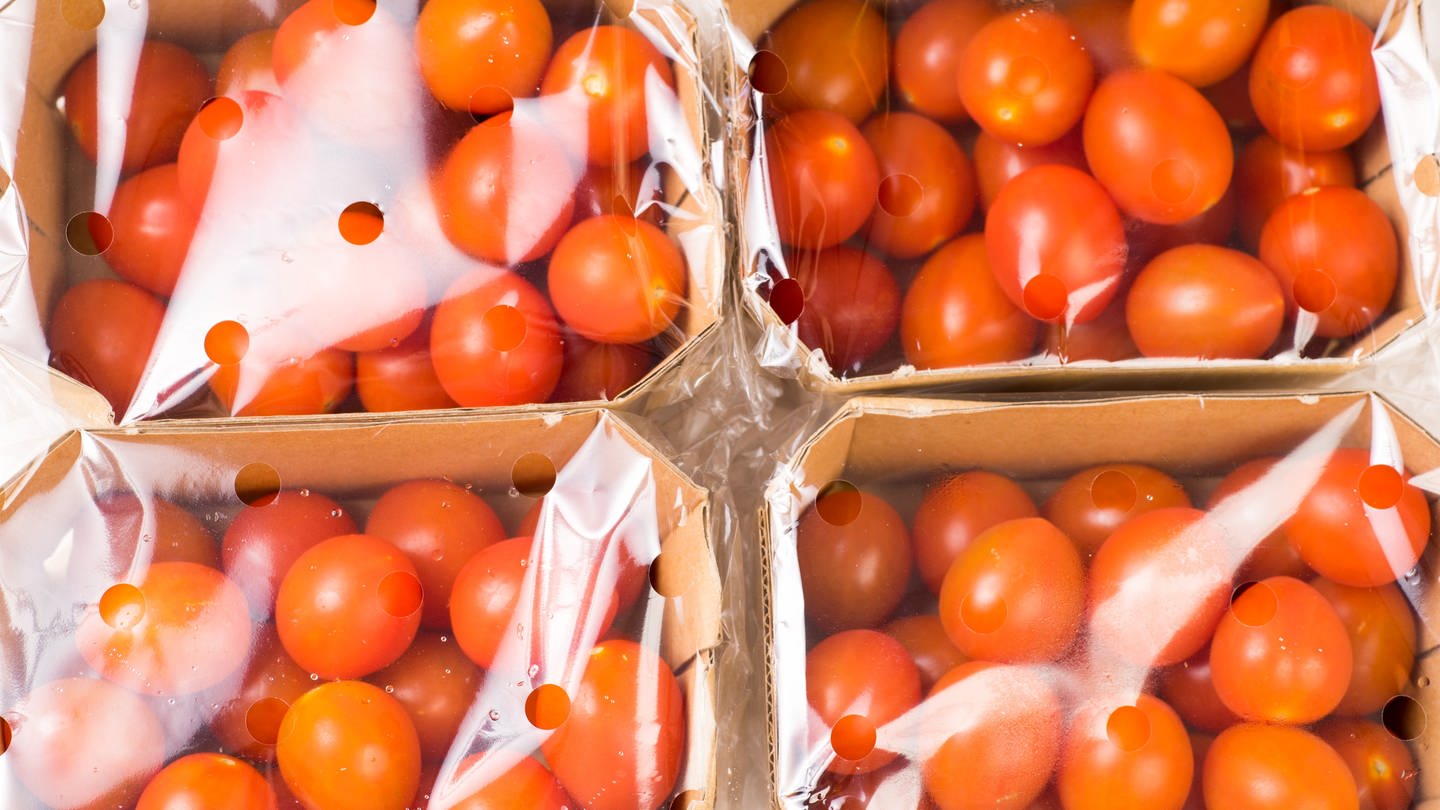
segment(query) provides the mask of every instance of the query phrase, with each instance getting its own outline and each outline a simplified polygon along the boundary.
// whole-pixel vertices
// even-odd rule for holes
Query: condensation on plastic
[[[420,0],[381,0],[374,15],[358,26],[341,25],[323,44],[329,61],[303,66],[285,82],[284,97],[255,110],[238,90],[240,132],[221,144],[220,158],[176,287],[133,397],[112,403],[119,423],[161,416],[296,413],[293,402],[273,401],[264,383],[287,376],[320,388],[326,410],[358,410],[352,353],[330,354],[330,372],[317,372],[311,359],[349,337],[442,302],[503,275],[499,266],[466,253],[448,239],[427,182],[462,134],[479,125],[469,112],[444,110],[420,77],[413,44]],[[222,53],[245,32],[278,26],[300,1],[219,3],[17,0],[0,9],[0,163],[10,189],[0,197],[0,349],[59,366],[83,380],[92,373],[71,358],[51,358],[46,335],[51,311],[69,285],[92,278],[118,278],[103,256],[87,256],[67,244],[67,222],[83,212],[107,213],[117,188],[129,177],[118,169],[125,136],[119,113],[101,115],[98,165],[84,156],[64,121],[64,79],[98,43],[102,110],[122,108],[133,91],[139,47],[147,39],[165,39],[191,48],[212,72]],[[557,389],[564,401],[615,398],[704,333],[717,319],[722,298],[724,221],[712,140],[722,118],[716,97],[700,82],[705,28],[685,5],[667,0],[642,0],[620,18],[598,2],[548,3],[557,49],[568,36],[614,24],[639,32],[674,68],[674,88],[652,74],[644,88],[650,148],[639,162],[618,167],[640,175],[639,212],[660,222],[685,263],[684,301],[664,300],[678,311],[668,327],[650,341],[597,352],[561,323],[568,363],[604,379],[605,392],[575,393],[584,373],[565,374]],[[568,113],[562,126],[549,119],[565,110],[564,95],[514,98],[510,122],[531,132],[512,141],[523,148],[545,138],[586,143],[585,119]],[[536,401],[514,391],[545,388],[503,358],[461,405],[514,407]],[[353,244],[340,234],[341,212],[359,202],[381,213],[380,235],[368,244]],[[519,306],[492,325],[502,344],[555,328]],[[511,267],[544,297],[548,260],[544,257]],[[579,183],[586,170],[583,158],[540,167]],[[228,406],[207,385],[224,366],[235,392]],[[537,224],[518,217],[501,225],[507,246]],[[238,322],[243,334],[215,333],[220,352],[206,352],[212,328]],[[103,14],[93,32],[70,23],[98,10]],[[496,295],[494,306],[518,305],[514,292]],[[478,303],[473,321],[489,313]]]
[[[72,432],[0,492],[0,715],[13,736],[0,739],[0,804],[8,808],[81,808],[126,780],[139,780],[118,792],[127,808],[159,767],[187,753],[224,750],[210,725],[235,700],[255,652],[216,648],[217,639],[191,639],[170,658],[136,659],[180,678],[218,657],[237,659],[214,687],[166,693],[157,678],[147,696],[123,660],[101,675],[78,637],[117,584],[143,584],[154,555],[175,552],[159,525],[176,526],[173,503],[204,529],[207,554],[220,565],[222,536],[238,515],[268,509],[276,498],[330,497],[365,531],[370,510],[385,491],[406,481],[441,479],[479,496],[497,513],[509,536],[544,495],[520,593],[490,668],[480,673],[474,699],[442,759],[425,760],[436,781],[407,807],[450,808],[535,752],[552,734],[533,725],[526,698],[542,684],[555,685],[577,701],[592,649],[609,638],[635,641],[677,679],[684,698],[679,725],[644,708],[653,697],[642,690],[636,716],[613,715],[609,723],[636,724],[635,750],[599,750],[600,741],[577,740],[591,771],[603,766],[604,784],[622,785],[654,764],[646,746],[675,733],[684,741],[673,771],[641,805],[652,808],[707,806],[714,788],[714,644],[720,608],[713,558],[706,539],[707,495],[662,460],[617,418],[605,412],[580,411],[561,417],[530,415],[479,421],[417,419],[386,424],[360,419],[282,431],[203,432],[176,430]],[[128,707],[67,718],[28,713],[29,697],[68,677],[84,688],[104,680]],[[144,747],[152,727],[163,730],[164,747],[137,773],[115,771],[130,746]],[[640,598],[606,627],[612,594],[622,578],[640,578]],[[274,631],[252,606],[245,646]],[[258,578],[277,573],[261,568],[232,580],[248,597]],[[284,780],[273,760],[251,760],[274,787]],[[55,738],[55,723],[71,723],[67,736]],[[388,692],[382,674],[364,678]],[[115,726],[120,715],[145,728]],[[618,807],[615,795],[595,806]],[[590,781],[584,790],[613,791]],[[583,710],[605,712],[603,700]]]

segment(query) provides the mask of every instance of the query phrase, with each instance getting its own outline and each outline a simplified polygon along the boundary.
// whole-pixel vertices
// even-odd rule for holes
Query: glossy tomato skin
[[[1354,163],[1349,153],[1342,149],[1327,151],[1305,151],[1284,145],[1269,135],[1262,133],[1245,145],[1237,155],[1234,174],[1240,235],[1245,245],[1253,251],[1258,249],[1263,228],[1271,213],[1286,199],[1309,189],[1325,186],[1355,187],[1356,177]]]
[[[1127,0],[1068,0],[1058,8],[1075,29],[1095,65],[1096,75],[1102,77],[1123,69],[1137,66],[1138,62],[1129,41],[1128,27],[1131,5]]]
[[[956,648],[945,632],[943,625],[938,616],[926,614],[894,619],[881,630],[902,644],[910,654],[920,675],[922,691],[928,692],[941,677],[968,660],[966,656]]]
[[[1131,7],[1128,24],[1129,41],[1139,62],[1147,67],[1165,71],[1199,88],[1217,83],[1239,70],[1249,57],[1266,26],[1269,9],[1269,0],[1249,0],[1239,3],[1224,3],[1211,0],[1140,0]]]
[[[271,352],[251,351],[237,363],[218,365],[208,382],[223,412],[236,416],[310,415],[334,412],[341,406],[352,390],[354,382],[354,355],[334,348],[325,348],[313,353],[287,354],[277,355]]]
[[[471,557],[456,575],[448,608],[456,642],[470,659],[483,668],[491,668],[502,645],[509,636],[530,556],[532,541],[529,536],[513,538],[489,545]]]
[[[1070,649],[1075,642],[1084,609],[1084,570],[1074,545],[1066,535],[1043,518],[1023,518],[994,525],[978,536],[960,553],[948,571],[940,589],[939,615],[949,637],[964,654],[976,659],[1007,662],[1054,661]]]
[[[1187,730],[1176,712],[1163,701],[1142,693],[1132,706],[1101,701],[1082,708],[1071,722],[1058,775],[1059,794],[1066,810],[1096,810],[1121,807],[1181,809],[1190,790],[1195,765]]]
[[[1241,718],[1225,705],[1214,688],[1208,647],[1189,659],[1162,670],[1157,677],[1157,693],[1192,727],[1210,733],[1217,733],[1234,724],[1241,722]]]
[[[421,74],[433,95],[447,108],[485,114],[500,112],[510,106],[512,99],[534,96],[553,45],[552,25],[545,7],[537,0],[432,0],[422,8],[415,26],[416,52]]]
[[[279,96],[281,92],[273,67],[273,51],[276,29],[270,28],[252,32],[235,41],[225,53],[216,71],[215,95],[237,98],[246,91],[259,91]]]
[[[900,293],[894,275],[884,263],[867,252],[841,245],[814,252],[806,251],[792,253],[789,259],[790,270],[803,295],[804,307],[797,321],[797,334],[807,347],[822,349],[832,369],[841,374],[857,370],[883,348],[894,334],[900,318]]]
[[[989,471],[973,470],[947,477],[928,486],[914,515],[913,530],[917,569],[927,588],[938,594],[946,574],[956,558],[981,534],[995,525],[1011,520],[1038,516],[1038,511],[1028,493],[1010,478]]]
[[[555,113],[565,137],[579,138],[578,150],[594,165],[621,165],[634,161],[649,151],[648,108],[651,103],[652,82],[671,94],[675,85],[674,72],[659,50],[637,30],[611,25],[596,25],[582,29],[558,46],[540,84],[542,95],[559,97]]]
[[[1294,547],[1286,538],[1281,528],[1277,528],[1260,540],[1249,553],[1237,573],[1237,582],[1257,581],[1273,576],[1289,576],[1307,580],[1311,572]],[[1274,457],[1265,457],[1246,462],[1222,479],[1211,494],[1207,507],[1213,510],[1227,499],[1252,487],[1269,471],[1279,459]],[[1270,489],[1258,496],[1262,499],[1270,498]],[[1284,485],[1277,482],[1266,486],[1273,487]]]
[[[1059,13],[1032,8],[1000,14],[974,34],[961,56],[959,66],[959,90],[965,109],[981,128],[997,138],[1020,144],[1045,144],[1060,138],[1080,120],[1094,83],[1094,65],[1073,27]]]
[[[93,512],[82,513],[75,523],[75,548],[92,560],[142,561],[148,553],[148,562],[189,562],[218,569],[220,565],[219,547],[210,531],[185,508],[159,497],[140,498],[130,493],[117,493],[95,500]]]
[[[987,0],[931,0],[911,13],[897,32],[892,59],[892,75],[897,96],[910,108],[937,121],[948,123],[961,123],[968,117],[959,93],[957,78],[962,54],[976,32],[995,16],[996,11]]]
[[[972,150],[975,171],[983,208],[988,210],[1006,183],[1027,169],[1042,165],[1061,165],[1088,172],[1085,160],[1081,130],[1076,127],[1053,142],[1041,145],[1028,144],[1024,145],[1015,144],[981,131],[976,136]]]
[[[864,0],[810,0],[792,9],[774,26],[763,44],[782,61],[787,78],[786,86],[772,98],[781,112],[819,109],[836,113],[857,124],[868,116],[887,86],[889,69],[890,39],[885,20],[878,8]]]
[[[1206,806],[1214,808],[1252,808],[1256,810],[1291,810],[1302,807],[1324,810],[1358,810],[1356,785],[1343,760],[1336,751],[1315,735],[1301,729],[1285,726],[1240,723],[1215,737],[1202,770]]]
[[[1136,516],[1161,509],[1192,506],[1188,494],[1180,483],[1160,470],[1141,464],[1105,464],[1084,469],[1065,480],[1044,504],[1043,515],[1066,533],[1085,556],[1093,555],[1114,531]]]
[[[210,97],[212,88],[208,71],[194,55],[178,45],[157,40],[147,40],[141,44],[133,75],[115,78],[124,81],[131,93],[124,118],[106,122],[106,137],[117,141],[120,175],[174,160],[187,125],[206,99]],[[97,98],[98,54],[93,50],[73,68],[65,81],[63,92],[65,114],[79,147],[93,161],[97,160],[100,135],[100,122]]]
[[[308,489],[281,489],[266,503],[248,507],[235,516],[222,539],[222,555],[224,570],[244,592],[253,615],[261,619],[271,615],[276,592],[282,579],[302,553],[322,541],[337,536],[356,533],[357,526],[349,511],[331,498]]]
[[[678,779],[687,737],[685,699],[670,667],[648,648],[627,640],[614,639],[601,642],[591,652],[578,688],[572,695],[569,715],[540,748],[562,786],[581,806],[604,810],[654,810],[665,805]]]
[[[1379,724],[1369,720],[1336,718],[1325,721],[1316,728],[1317,735],[1334,749],[1345,762],[1357,785],[1360,810],[1403,810],[1410,807],[1417,787],[1417,770],[1414,758],[1406,744]]]
[[[861,130],[877,157],[881,177],[876,204],[869,223],[862,231],[867,246],[891,257],[915,258],[928,253],[964,228],[975,208],[976,192],[974,173],[969,159],[956,141],[943,127],[918,114],[892,111],[872,118]]]
[[[826,632],[877,627],[891,614],[904,596],[911,573],[911,542],[902,517],[884,499],[867,491],[825,494],[802,516],[797,527],[796,552],[807,617]],[[859,504],[850,521],[841,523],[834,513],[849,510],[829,508],[823,501],[836,498],[848,499],[858,496]]]
[[[1111,74],[1098,85],[1086,111],[1083,132],[1087,164],[1124,213],[1149,222],[1172,225],[1199,216],[1218,202],[1228,188],[1233,170],[1233,153],[1229,133],[1218,113],[1200,93],[1174,76],[1155,70],[1132,69]]]
[[[1379,110],[1379,89],[1371,51],[1373,33],[1362,21],[1340,8],[1325,6],[1303,6],[1285,13],[1267,29],[1254,53],[1250,77],[1250,97],[1256,114],[1267,131],[1282,143],[1302,150],[1317,151],[1340,149],[1357,140],[1370,125]]]
[[[181,758],[171,763],[152,779],[139,798],[136,810],[184,810],[201,807],[216,810],[275,810],[277,803],[276,797],[263,776],[247,763],[224,754],[196,753]]]
[[[532,757],[525,757],[476,791],[455,804],[446,806],[454,810],[510,810],[521,807],[533,810],[568,810],[570,800],[554,776]],[[458,778],[462,778],[467,766],[480,761],[483,755],[475,755],[461,764]]]
[[[181,273],[199,217],[181,192],[176,164],[170,163],[148,169],[123,181],[116,190],[108,216],[113,230],[113,240],[103,254],[107,263],[122,277],[160,296],[170,296]]]
[[[134,396],[165,314],[164,305],[139,287],[120,281],[98,279],[81,282],[69,288],[56,303],[49,325],[48,338],[53,363],[59,370],[96,389],[107,399],[117,415],[123,414]]]
[[[408,650],[392,664],[369,677],[369,681],[383,689],[403,705],[412,720],[419,739],[422,757],[427,762],[441,762],[454,744],[465,744],[456,735],[481,686],[482,673],[464,654],[455,641],[434,633],[422,632],[417,635]]]
[[[626,216],[612,215],[592,217],[578,223],[562,237],[549,264],[548,289],[557,314],[569,327],[590,340],[607,343],[641,343],[671,328],[683,305],[686,286],[685,262],[681,253],[660,228],[646,221]]]
[[[1015,306],[996,282],[989,263],[983,234],[967,234],[943,246],[927,260],[907,291],[902,305],[900,339],[907,360],[918,368],[939,368],[1013,361],[1028,357],[1033,351],[1040,324]]]
[[[1278,339],[1285,320],[1285,297],[1276,278],[1263,263],[1242,252],[1212,245],[1195,244],[1167,250],[1149,263],[1135,279],[1126,300],[1128,330],[1141,354],[1151,357],[1190,357],[1202,359],[1259,359]]]
[[[476,270],[455,282],[437,307],[431,329],[431,360],[442,387],[458,404],[467,407],[520,404],[547,400],[559,380],[563,355],[559,326],[545,297],[521,277],[508,271],[487,268]]]
[[[394,346],[373,351],[356,353],[355,390],[365,411],[376,412],[424,410],[455,407],[455,403],[445,391],[434,371],[430,349],[430,326],[428,318],[413,332]]]
[[[1334,714],[1344,716],[1364,716],[1380,711],[1391,698],[1403,692],[1409,681],[1418,647],[1414,614],[1407,599],[1396,585],[1389,584],[1373,588],[1354,588],[1317,577],[1309,583],[1329,601],[1345,628],[1351,644],[1353,667],[1349,685]]]
[[[409,806],[419,787],[421,768],[420,744],[414,727],[401,702],[374,685],[358,681],[335,681],[319,685],[298,699],[286,714],[280,729],[277,752],[280,769],[286,784],[305,807],[326,810],[352,807],[356,796],[365,796],[367,806],[382,810],[400,810]]]
[[[211,728],[226,753],[262,763],[274,762],[278,733],[285,711],[314,685],[307,671],[300,667],[285,651],[272,625],[267,625],[257,632],[248,667],[239,687],[227,690],[211,721]]]
[[[805,673],[807,701],[827,733],[826,742],[831,742],[829,732],[843,717],[860,716],[877,730],[916,706],[921,700],[920,676],[909,654],[901,644],[888,636],[874,630],[849,630],[829,636],[812,648],[807,656]],[[874,771],[893,761],[897,754],[877,747],[858,759],[847,759],[837,753],[826,766],[827,770],[838,773],[866,773]]]
[[[860,230],[876,201],[880,179],[879,166],[873,150],[856,127],[839,114],[821,110],[804,110],[782,117],[765,135],[765,145],[768,158],[771,199],[778,235],[783,242],[794,247],[816,250],[843,242]]]

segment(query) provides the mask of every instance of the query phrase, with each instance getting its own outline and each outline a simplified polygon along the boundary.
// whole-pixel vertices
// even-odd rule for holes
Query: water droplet
[[[384,688],[384,690],[387,694],[391,694],[395,691],[393,685],[387,684]]]
[[[501,716],[498,710],[492,709],[488,714],[489,719],[494,722],[498,722],[500,720]]]
[[[288,252],[282,252],[280,258],[283,263],[293,263],[294,259]]]
[[[309,677],[312,682],[318,681],[320,679],[319,678],[318,674],[312,673]]]
[[[301,488],[298,493],[302,497],[309,497],[312,491],[307,488]]]

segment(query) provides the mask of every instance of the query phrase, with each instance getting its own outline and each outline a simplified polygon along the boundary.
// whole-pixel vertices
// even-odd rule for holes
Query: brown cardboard
[[[1157,359],[1130,360],[1117,364],[1094,362],[1062,364],[1052,358],[1032,365],[1025,361],[1001,365],[921,370],[906,365],[895,371],[842,378],[834,373],[820,355],[791,336],[785,342],[795,354],[793,362],[805,387],[827,394],[848,395],[945,387],[975,391],[1030,391],[1102,389],[1159,390],[1233,388],[1315,387],[1324,381],[1360,369],[1401,334],[1424,319],[1424,308],[1411,269],[1410,224],[1403,214],[1395,187],[1383,120],[1378,120],[1355,149],[1357,177],[1361,190],[1377,202],[1395,224],[1400,248],[1400,282],[1391,303],[1391,313],[1376,323],[1374,329],[1334,356],[1296,361],[1193,361]],[[796,0],[726,0],[734,24],[749,41],[759,43],[764,33],[794,4]],[[747,311],[766,331],[790,332],[759,291],[746,284],[743,295]],[[1350,10],[1374,29],[1387,4],[1384,0],[1316,0]],[[736,151],[741,164],[734,173],[741,200],[745,198],[752,136],[747,133]],[[758,271],[750,262],[748,245],[740,246],[740,273],[746,277]],[[734,69],[741,74],[747,67],[741,64]],[[886,0],[875,0],[883,8]]]
[[[761,514],[763,623],[770,755],[776,763],[776,685],[773,655],[777,600],[797,596],[774,593],[773,548],[795,545],[793,522],[828,482],[842,480],[862,486],[901,483],[918,498],[918,489],[938,475],[979,468],[1010,474],[1028,488],[1044,489],[1085,466],[1125,461],[1153,465],[1184,481],[1207,483],[1251,458],[1290,449],[1347,410],[1356,416],[1341,444],[1368,447],[1375,408],[1388,416],[1408,469],[1416,475],[1440,468],[1440,442],[1377,395],[1360,392],[1313,395],[1158,395],[1077,401],[1045,401],[1010,404],[930,399],[854,398],[810,438],[772,482],[767,509]],[[1419,661],[1406,694],[1417,700],[1429,721],[1412,746],[1420,771],[1416,805],[1440,798],[1440,686],[1440,640],[1433,632],[1436,607],[1429,599],[1421,604]],[[1433,588],[1440,547],[1433,537],[1419,567]]]

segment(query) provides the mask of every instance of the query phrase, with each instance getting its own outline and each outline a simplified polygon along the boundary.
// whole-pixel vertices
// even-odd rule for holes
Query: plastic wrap
[[[703,44],[694,14],[668,0],[613,11],[598,3],[525,2],[498,18],[471,0],[370,0],[190,3],[173,1],[21,0],[0,9],[0,52],[14,64],[0,91],[0,267],[0,347],[55,366],[104,394],[122,423],[158,416],[286,415],[358,410],[388,411],[594,401],[622,396],[709,329],[721,302],[723,212],[711,164],[717,106],[699,78]]]
[[[216,433],[180,428],[70,434],[6,488],[0,519],[0,720],[0,803],[9,808],[133,807],[218,806],[222,796],[251,807],[541,807],[656,808],[707,806],[715,791],[714,647],[718,639],[719,587],[707,535],[708,497],[609,413],[583,410],[563,417],[528,415],[469,421],[364,421]]]
[[[750,128],[738,139],[745,307],[762,325],[761,363],[822,390],[843,393],[956,385],[985,390],[1315,384],[1362,365],[1435,307],[1435,70],[1419,3],[1340,2],[1335,10],[1250,2],[1234,8],[1081,0],[1019,5],[965,0],[877,4],[863,0],[758,0],[731,3],[735,59]]]

